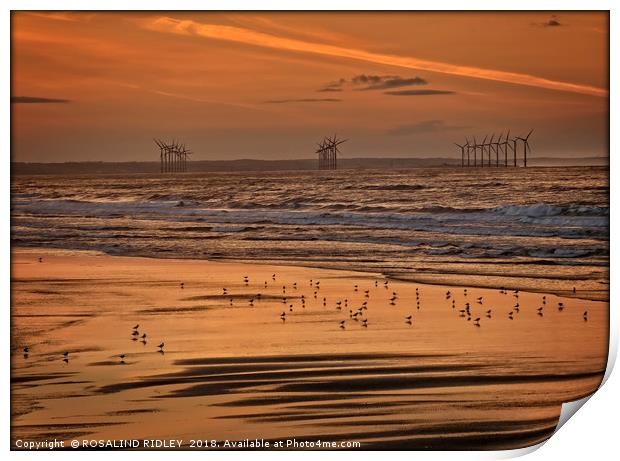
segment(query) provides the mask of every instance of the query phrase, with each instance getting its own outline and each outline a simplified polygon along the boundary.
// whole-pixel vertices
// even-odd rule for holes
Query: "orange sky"
[[[154,13],[47,13],[19,12],[12,15],[12,73],[13,161],[158,160],[153,137],[183,140],[195,153],[195,159],[259,158],[312,158],[316,141],[334,132],[351,140],[343,147],[343,156],[461,157],[451,142],[512,128],[512,134],[523,134],[533,127],[532,156],[608,155],[608,18],[606,13],[533,12],[503,13],[194,13],[176,12]]]

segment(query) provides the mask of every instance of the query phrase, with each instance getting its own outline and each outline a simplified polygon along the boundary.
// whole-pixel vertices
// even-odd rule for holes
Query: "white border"
[[[141,1],[123,0],[91,0],[87,3],[65,0],[54,1],[36,0],[8,0],[3,3],[1,19],[2,37],[2,86],[5,90],[5,104],[1,113],[2,151],[6,159],[10,150],[10,39],[10,10],[252,10],[372,10],[379,8],[385,10],[610,10],[611,45],[610,82],[617,78],[617,47],[619,22],[616,14],[620,9],[611,1],[591,0],[587,2],[572,0],[556,1],[472,0],[465,2],[440,0],[431,2],[417,3],[393,0],[384,0],[379,3],[369,0],[344,1],[308,0],[287,1],[213,0],[206,2],[187,0],[164,1],[160,0]],[[608,366],[604,384],[579,412],[579,416],[570,420],[547,442],[540,446],[518,450],[487,452],[389,452],[390,458],[410,461],[413,456],[417,459],[494,459],[515,457],[530,453],[529,459],[563,458],[572,459],[608,459],[616,450],[617,431],[615,427],[613,409],[620,408],[620,379],[617,372],[610,376],[617,355],[618,341],[618,308],[614,306],[618,298],[618,275],[611,271],[610,288],[610,345]],[[9,357],[10,335],[10,224],[10,172],[7,163],[0,173],[4,192],[0,213],[7,218],[2,229],[2,266],[4,322],[2,382],[5,392],[2,402],[2,445],[8,452],[10,428],[9,393],[10,371]],[[250,457],[254,460],[280,459],[289,458],[308,459],[320,456],[327,459],[344,458],[358,461],[376,457],[379,452],[183,452],[183,457],[216,459]],[[128,459],[148,456],[149,460],[169,459],[179,455],[168,452],[116,452],[113,456]],[[617,143],[612,136],[610,143],[610,158],[611,182],[618,177],[618,167],[612,154]],[[610,126],[617,126],[614,122],[618,99],[613,89],[610,93],[611,103]],[[10,452],[10,457],[18,459],[29,459],[46,455],[29,452]],[[49,452],[66,459],[84,458],[85,452]],[[89,452],[87,456],[96,459],[107,459],[111,454],[107,452]],[[617,261],[618,249],[612,245],[610,249],[610,261]],[[610,187],[610,203],[615,203],[617,195],[615,188]],[[615,229],[615,215],[611,212],[610,233]]]

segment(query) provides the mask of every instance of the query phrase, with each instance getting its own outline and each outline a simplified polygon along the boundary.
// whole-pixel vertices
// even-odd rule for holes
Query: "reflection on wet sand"
[[[331,270],[186,260],[157,260],[78,254],[46,253],[42,263],[37,262],[41,252],[17,251],[13,259],[12,438],[167,438],[301,440],[360,441],[363,448],[489,449],[519,447],[542,441],[552,434],[563,402],[578,399],[596,390],[606,366],[608,327],[608,303],[551,295],[508,290],[448,287],[384,280],[381,276]]]

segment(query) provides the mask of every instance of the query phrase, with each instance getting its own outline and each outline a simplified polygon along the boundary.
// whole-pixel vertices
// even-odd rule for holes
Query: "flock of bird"
[[[364,328],[368,328],[368,319],[366,315],[370,296],[370,290],[366,289],[360,306],[355,309],[349,308],[349,298],[340,299],[335,302],[335,309],[339,311],[348,310],[349,319],[358,323]],[[481,316],[473,317],[471,302],[465,302],[463,308],[458,310],[459,316],[469,321],[476,327],[480,327]],[[519,301],[520,290],[512,290],[512,295],[515,299],[515,304],[508,313],[508,319],[514,320],[519,313],[521,308]],[[131,341],[140,341],[143,345],[147,345],[147,333],[139,330],[140,325],[136,324],[132,329]],[[294,305],[287,296],[287,285],[282,285],[281,302],[288,307],[289,317],[294,311]],[[315,300],[319,300],[319,294],[321,287],[321,281],[310,279],[309,283]],[[453,310],[457,309],[455,295],[449,289],[445,294],[445,299],[450,303]],[[543,318],[548,298],[543,294],[541,301],[541,305],[537,310],[537,315]],[[228,288],[222,287],[222,297],[229,298],[229,305],[234,306],[234,298],[230,293]],[[421,294],[420,289],[415,287],[416,309],[421,310]],[[395,306],[399,298],[397,291],[392,291],[389,301],[389,306]],[[261,300],[262,294],[258,293],[248,299],[248,306],[253,308],[255,300]],[[298,297],[302,310],[306,307],[306,296],[302,294]],[[403,317],[404,323],[413,325],[413,315],[409,314]],[[65,351],[62,355],[63,362],[69,363],[70,351]],[[487,319],[491,319],[493,315],[493,309],[487,309],[483,314]],[[157,347],[157,353],[164,354],[165,343],[161,342]],[[346,329],[347,320],[339,320],[338,327],[342,330]],[[280,321],[286,322],[288,313],[284,309],[280,315]],[[28,358],[30,351],[30,347],[26,345],[23,349],[24,358]],[[476,298],[476,304],[480,306],[485,305],[483,296]],[[560,313],[566,308],[562,302],[557,302],[557,309]],[[245,287],[249,287],[249,276],[243,276],[243,283]],[[128,354],[122,353],[117,356],[122,364]],[[385,289],[389,290],[389,281],[385,280],[381,282]],[[508,295],[509,291],[502,287],[499,291],[501,295]],[[588,322],[588,310],[583,312],[583,320]],[[298,290],[297,282],[293,282],[289,289]],[[327,298],[322,296],[322,306],[327,307]],[[468,296],[468,290],[464,288],[462,293],[465,300]],[[357,293],[360,287],[356,283],[353,287],[353,292]],[[379,281],[375,280],[374,284],[375,288],[379,287]],[[182,281],[179,288],[184,289],[185,285]],[[276,282],[276,274],[274,273],[271,278]],[[264,288],[268,288],[268,282],[264,281]],[[573,287],[573,293],[577,292]]]

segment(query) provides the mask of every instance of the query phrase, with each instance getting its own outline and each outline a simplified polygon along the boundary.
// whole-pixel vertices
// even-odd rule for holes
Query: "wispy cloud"
[[[26,12],[27,15],[52,20],[58,21],[69,22],[88,21],[92,19],[95,15],[94,13],[74,12],[57,12],[49,11],[41,12],[34,11],[30,12]]]
[[[229,41],[267,48],[309,53],[346,58],[410,69],[414,69],[459,76],[562,91],[584,94],[601,97],[608,97],[608,91],[604,88],[549,79],[533,75],[478,67],[460,65],[411,57],[377,53],[363,50],[289,38],[259,32],[246,28],[197,22],[192,20],[184,20],[168,17],[160,17],[153,20],[149,20],[145,24],[149,29],[161,32]]]
[[[330,98],[302,98],[298,99],[290,99],[268,100],[263,102],[266,104],[275,104],[296,103],[309,103],[332,102],[340,102],[342,99]]]
[[[11,96],[11,104],[34,104],[67,103],[72,102],[66,99],[46,98],[42,97],[22,96]]]
[[[425,85],[429,83],[426,80],[418,76],[409,78],[391,75],[375,75],[362,74],[354,76],[350,79],[340,78],[339,80],[328,83],[322,88],[317,91],[322,92],[328,92],[341,91],[346,87],[350,87],[360,91],[381,90],[416,85]]]
[[[402,125],[394,128],[387,131],[388,134],[393,135],[406,135],[430,133],[454,131],[471,128],[467,126],[451,125],[447,124],[442,120],[427,120],[412,124]]]
[[[559,27],[564,25],[564,24],[560,22],[559,17],[556,15],[552,15],[547,21],[540,23],[533,23],[532,25],[544,27]]]
[[[395,96],[421,96],[444,95],[450,95],[456,93],[453,91],[444,90],[424,89],[419,90],[403,90],[387,91],[383,93],[385,94]]]

